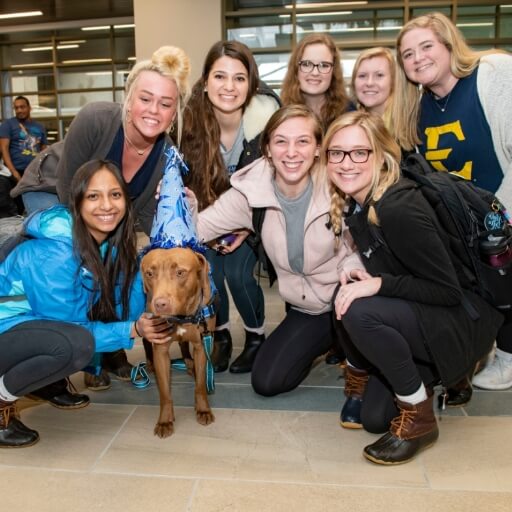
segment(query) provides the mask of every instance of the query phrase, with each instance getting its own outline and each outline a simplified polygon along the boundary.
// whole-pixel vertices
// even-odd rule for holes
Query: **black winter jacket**
[[[461,287],[455,261],[452,257],[447,240],[439,226],[434,212],[414,183],[403,177],[397,184],[389,188],[375,206],[380,226],[369,225],[368,219],[368,207],[347,217],[346,222],[357,246],[367,271],[383,278],[379,296],[400,298],[409,301],[417,315],[427,348],[445,386],[452,386],[474,369],[476,362],[489,352],[503,319],[502,315],[479,296]],[[474,309],[471,314],[462,302],[465,297]]]

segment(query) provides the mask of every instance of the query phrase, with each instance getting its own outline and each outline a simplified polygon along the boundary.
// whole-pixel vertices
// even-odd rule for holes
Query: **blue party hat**
[[[179,152],[175,147],[167,147],[165,154],[167,158],[160,189],[160,194],[150,236],[150,244],[144,252],[158,248],[166,249],[179,247],[184,248],[189,248],[197,252],[205,253],[205,248],[199,241],[188,202],[185,192],[182,176],[188,174],[188,169]]]

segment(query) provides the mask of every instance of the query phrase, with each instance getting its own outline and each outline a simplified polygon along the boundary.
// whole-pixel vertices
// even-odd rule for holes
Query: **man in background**
[[[4,164],[4,171],[0,177],[0,217],[12,215],[13,207],[13,201],[8,194],[20,179],[25,169],[35,156],[47,146],[46,130],[41,124],[31,119],[31,107],[28,98],[19,95],[14,101],[14,107],[15,117],[5,120],[0,126],[0,147]],[[22,213],[23,206],[20,200],[17,206],[18,213]],[[11,176],[4,176],[9,172]]]

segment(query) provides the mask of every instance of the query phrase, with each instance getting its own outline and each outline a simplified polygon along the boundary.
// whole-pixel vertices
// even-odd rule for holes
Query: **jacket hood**
[[[38,239],[49,239],[66,242],[72,245],[72,218],[69,209],[63,205],[57,205],[48,209],[35,212],[25,220],[25,233],[31,237]]]
[[[247,141],[251,141],[262,132],[267,122],[274,112],[281,107],[279,98],[270,87],[268,87],[265,83],[260,81],[257,94],[255,94],[246,108],[243,115],[243,122],[244,134]]]

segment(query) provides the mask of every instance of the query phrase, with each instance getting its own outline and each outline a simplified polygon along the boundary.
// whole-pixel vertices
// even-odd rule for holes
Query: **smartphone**
[[[229,233],[231,234],[226,234],[222,236],[217,239],[217,244],[223,246],[227,247],[231,245],[237,238],[237,235],[233,233]]]

